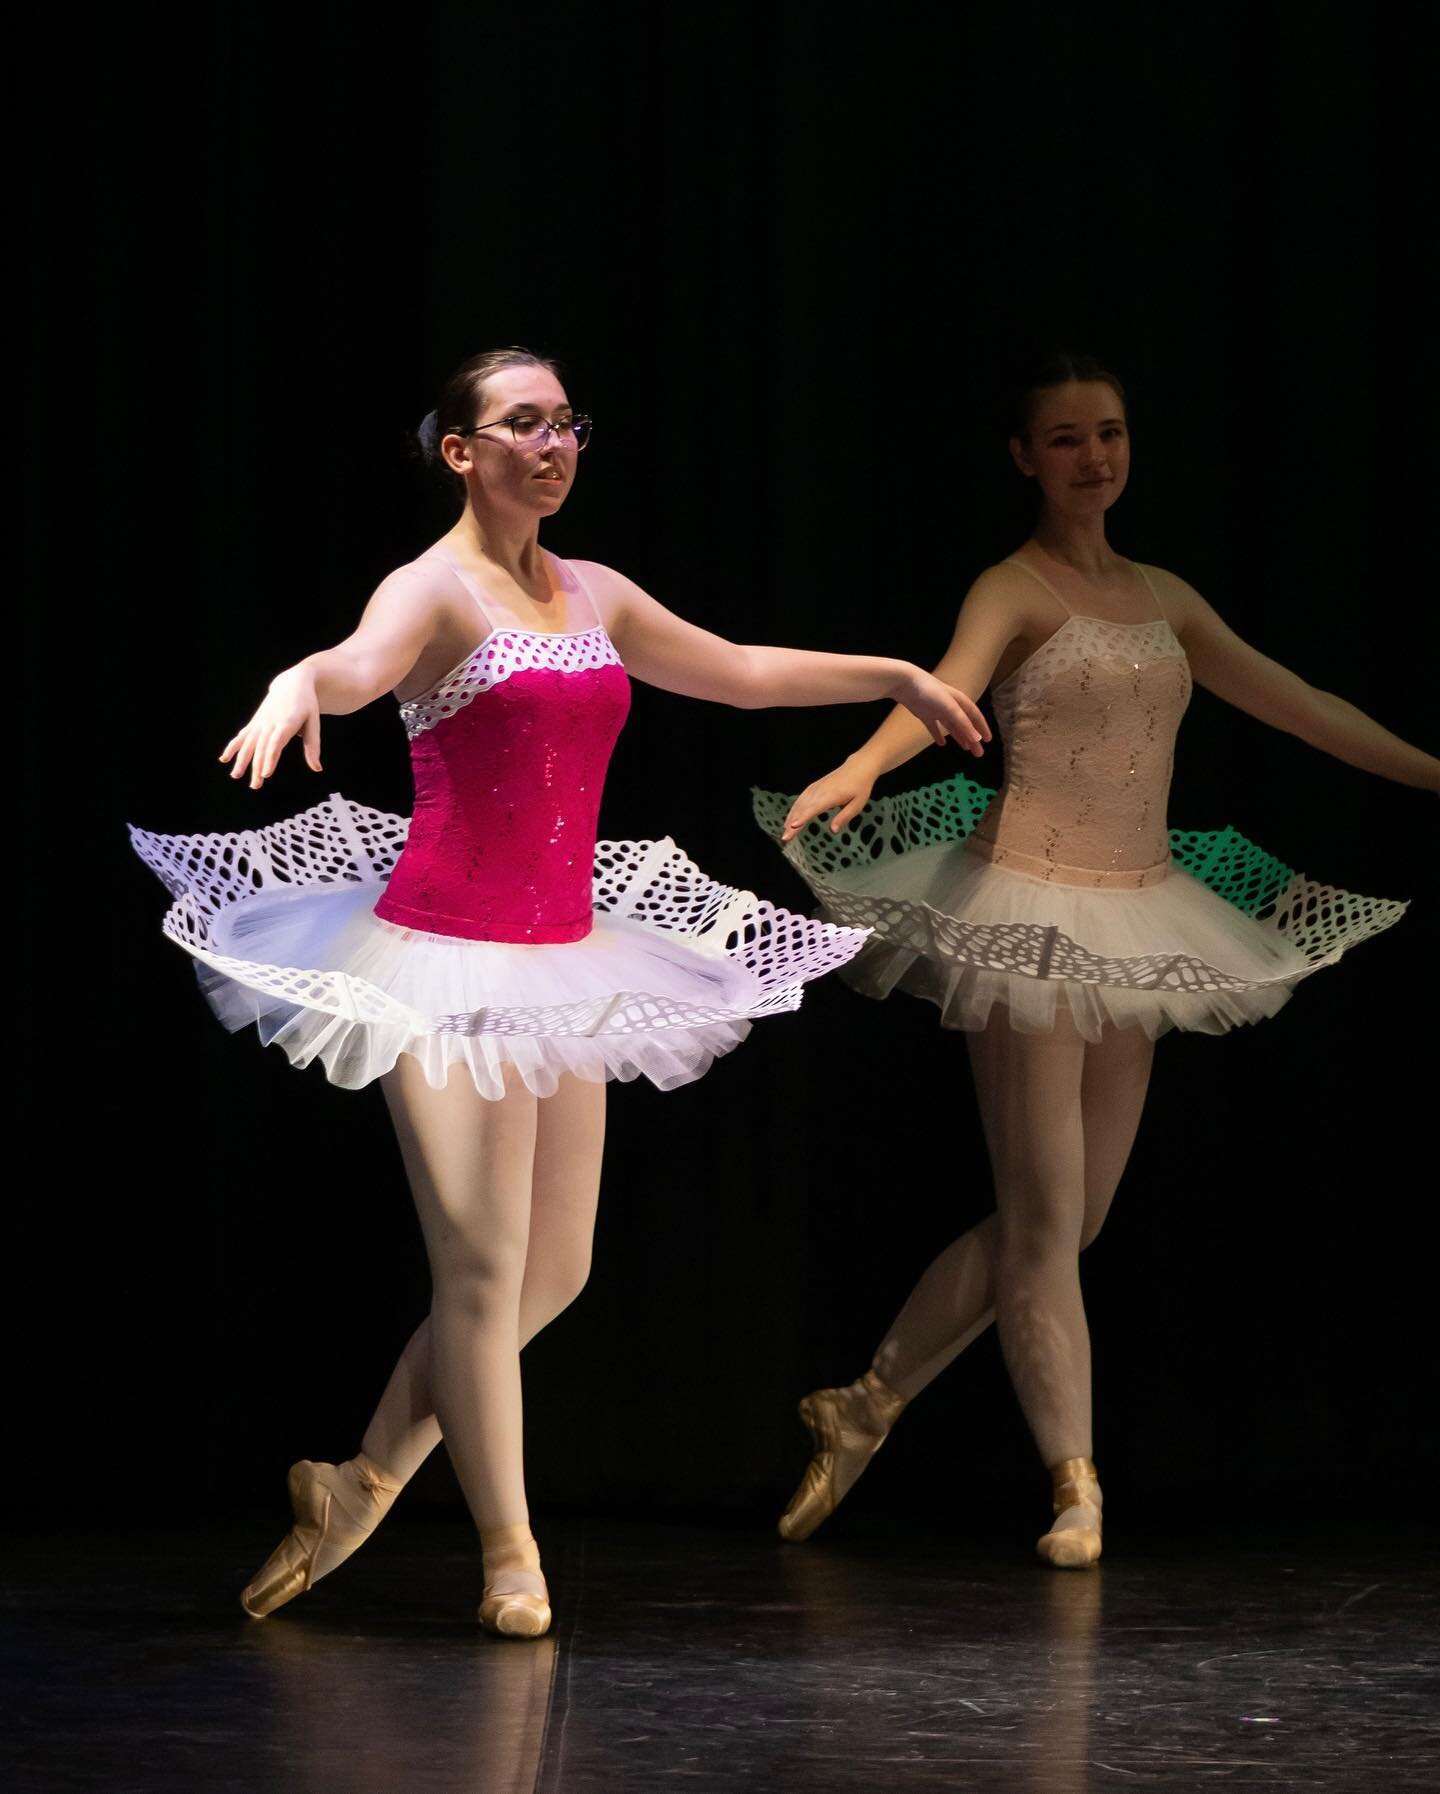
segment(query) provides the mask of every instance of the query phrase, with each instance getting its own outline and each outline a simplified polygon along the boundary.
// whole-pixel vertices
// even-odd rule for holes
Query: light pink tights
[[[605,1086],[565,1076],[554,1096],[539,1100],[517,1080],[500,1101],[482,1098],[462,1067],[441,1091],[429,1087],[415,1058],[403,1054],[383,1084],[421,1223],[433,1286],[431,1313],[408,1342],[363,1438],[362,1451],[399,1481],[408,1481],[443,1435],[476,1527],[486,1532],[523,1523],[528,1519],[523,1470],[520,1349],[576,1297],[588,1275],[604,1136]]]
[[[1098,1044],[1087,1042],[1066,1018],[1051,1033],[1019,1034],[1000,1010],[988,1030],[967,1036],[996,1197],[996,1211],[947,1247],[923,1273],[875,1354],[873,1368],[886,1384],[910,1400],[991,1323],[997,1321],[1005,1363],[1044,1464],[1092,1454],[1089,1336],[1080,1289],[1079,1254],[1098,1234],[1131,1151],[1149,1081],[1154,1046],[1141,1029],[1107,1029]]]

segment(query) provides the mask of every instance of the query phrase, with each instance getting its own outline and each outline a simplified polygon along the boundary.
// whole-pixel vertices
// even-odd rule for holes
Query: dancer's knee
[[[1010,1277],[1045,1272],[1059,1264],[1079,1258],[1082,1240],[1080,1218],[1074,1210],[1061,1207],[1039,1207],[1001,1220],[997,1258],[1002,1276]]]
[[[525,1276],[525,1251],[524,1242],[458,1239],[446,1242],[444,1250],[432,1256],[431,1273],[436,1300],[472,1308],[483,1308],[499,1303],[517,1303]]]
[[[552,1319],[573,1303],[582,1292],[588,1280],[591,1263],[589,1244],[569,1251],[557,1262],[546,1265],[541,1278],[541,1305]]]
[[[1057,1259],[1076,1257],[1084,1241],[1085,1211],[1083,1201],[1075,1199],[1075,1193],[1033,1185],[1027,1189],[1010,1191],[1010,1200],[1002,1200],[997,1217],[998,1256],[1005,1265],[1022,1269],[1051,1263]]]

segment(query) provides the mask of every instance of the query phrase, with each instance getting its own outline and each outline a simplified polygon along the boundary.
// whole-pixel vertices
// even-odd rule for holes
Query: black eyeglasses
[[[520,413],[474,426],[455,433],[465,436],[496,428],[508,427],[515,445],[528,450],[544,450],[553,434],[558,449],[580,451],[587,445],[592,428],[592,419],[587,415],[576,415],[557,421],[550,420],[538,414]]]

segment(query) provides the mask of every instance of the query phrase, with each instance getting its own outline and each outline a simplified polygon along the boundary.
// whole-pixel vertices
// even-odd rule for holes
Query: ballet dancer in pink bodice
[[[736,645],[682,620],[610,568],[542,551],[538,531],[567,498],[590,427],[545,359],[514,348],[475,357],[456,372],[421,432],[426,451],[451,477],[462,509],[443,539],[382,582],[349,638],[285,671],[220,757],[258,790],[293,740],[318,772],[322,721],[394,692],[411,743],[416,803],[408,823],[335,797],[300,816],[239,837],[136,836],[137,847],[177,895],[166,930],[195,957],[212,1004],[231,1027],[253,1022],[299,1066],[318,1059],[341,1086],[380,1081],[399,1141],[433,1273],[433,1307],[403,1353],[355,1456],[340,1464],[300,1461],[289,1474],[295,1525],[243,1593],[246,1611],[263,1616],[309,1588],[362,1544],[442,1434],[482,1540],[482,1624],[505,1635],[538,1636],[550,1625],[549,1600],[529,1522],[521,1450],[520,1348],[572,1301],[586,1279],[600,1172],[606,1080],[647,1076],[664,1089],[692,1080],[745,1036],[751,1016],[797,1005],[805,981],[852,956],[861,934],[793,915],[705,878],[672,841],[596,843],[596,819],[605,772],[635,678],[697,698],[745,707],[898,699],[937,741],[950,736],[979,753],[986,726],[967,697],[903,661]]]

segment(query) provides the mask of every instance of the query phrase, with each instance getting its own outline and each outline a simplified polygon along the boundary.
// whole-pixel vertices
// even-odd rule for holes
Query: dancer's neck
[[[1103,581],[1125,563],[1107,543],[1103,517],[1070,518],[1046,513],[1040,518],[1030,540],[1044,555],[1084,577],[1096,582]]]

